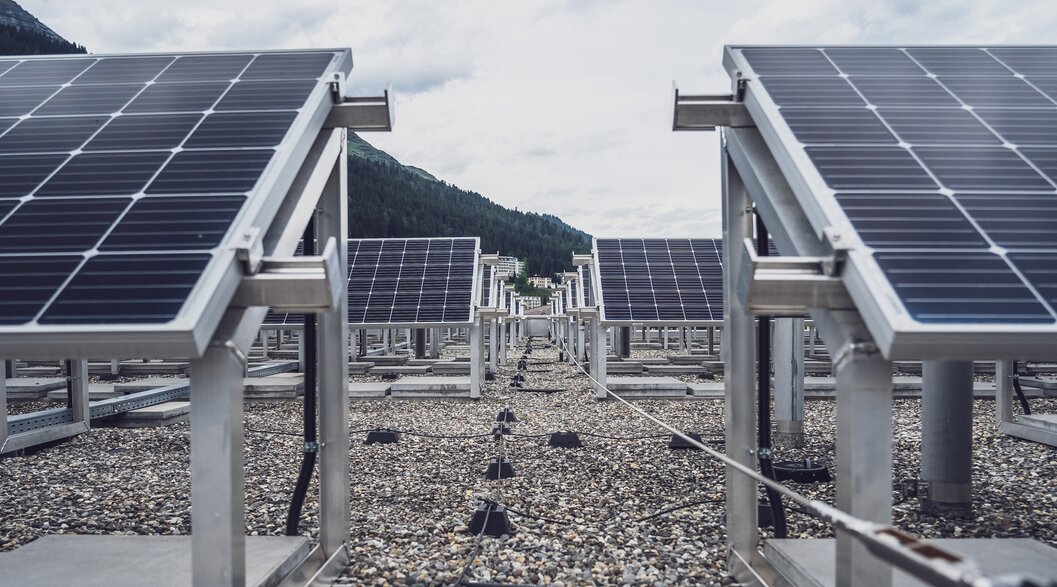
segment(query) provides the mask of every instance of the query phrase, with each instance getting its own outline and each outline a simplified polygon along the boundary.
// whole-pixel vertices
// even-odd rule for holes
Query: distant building
[[[551,278],[543,276],[528,276],[528,283],[533,287],[542,289],[551,288],[553,284],[553,282]]]
[[[515,257],[505,256],[499,256],[499,262],[496,270],[500,273],[506,273],[512,277],[520,274],[524,270],[525,262]]]
[[[520,298],[524,309],[528,310],[540,307],[542,304],[542,299],[538,296],[521,296]]]

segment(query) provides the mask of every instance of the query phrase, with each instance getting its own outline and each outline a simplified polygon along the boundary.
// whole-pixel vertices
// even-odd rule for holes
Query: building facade
[[[523,308],[527,310],[537,308],[542,305],[542,299],[538,296],[521,296],[521,301],[523,305]]]
[[[523,261],[515,257],[505,256],[499,256],[499,262],[496,270],[500,273],[506,273],[512,277],[521,273],[524,269],[525,265]]]
[[[550,277],[540,276],[528,276],[528,283],[532,286],[538,288],[544,289],[553,287],[553,282]]]

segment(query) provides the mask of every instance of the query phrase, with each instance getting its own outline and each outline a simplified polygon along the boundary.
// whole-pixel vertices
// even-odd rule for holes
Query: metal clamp
[[[845,360],[849,360],[857,356],[869,356],[878,354],[880,352],[877,346],[873,342],[859,341],[852,341],[841,347],[832,357],[832,363],[835,370],[841,366]]]
[[[243,265],[244,272],[249,275],[254,275],[259,271],[263,256],[263,241],[261,231],[259,227],[251,227],[242,236],[239,243],[236,246],[236,256]]]
[[[343,96],[332,108],[324,124],[324,128],[336,128],[343,127],[355,132],[391,131],[393,126],[393,116],[390,100],[390,88],[386,88],[382,96],[356,97]]]
[[[755,123],[739,97],[731,94],[680,95],[677,86],[674,90],[674,102],[673,131],[683,130],[714,131],[718,127],[756,127]]]
[[[262,257],[257,272],[243,277],[231,303],[232,307],[244,307],[267,306],[280,310],[312,312],[323,312],[336,309],[341,290],[345,287],[346,270],[341,263],[335,237],[327,242],[321,255],[284,258]]]
[[[737,292],[747,300],[747,306],[750,312],[760,315],[800,317],[813,308],[823,308],[833,310],[851,309],[855,308],[841,279],[830,273],[836,257],[783,257],[757,256],[752,238],[743,241],[745,264],[738,273]]]

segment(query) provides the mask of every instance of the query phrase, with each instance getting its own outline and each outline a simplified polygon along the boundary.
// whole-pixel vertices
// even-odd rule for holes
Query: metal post
[[[482,336],[483,326],[480,318],[475,318],[469,329],[470,355],[471,360],[470,377],[470,397],[475,399],[481,397],[483,362],[483,345]]]
[[[708,351],[708,355],[713,356],[715,355],[714,343],[715,341],[715,327],[707,327],[708,346],[707,347]]]
[[[3,373],[0,373],[0,449],[4,446],[7,440],[8,435],[7,412],[6,380],[8,379],[8,375],[6,366],[7,362],[0,360],[5,365]]]
[[[746,262],[744,248],[740,243],[753,235],[753,213],[749,196],[733,164],[722,150],[724,240],[723,263],[725,269],[724,292],[727,306],[724,315],[724,337],[721,351],[724,364],[725,416],[725,442],[728,456],[751,469],[756,467],[756,447],[755,368],[756,346],[754,320],[734,285],[740,282],[740,274]],[[740,578],[749,576],[746,567],[752,564],[756,555],[758,507],[757,503],[758,487],[752,479],[726,467],[726,524],[729,552],[728,567],[735,576]]]
[[[16,360],[8,360],[4,362],[5,378],[15,378],[17,375],[16,364]]]
[[[591,370],[591,374],[598,382],[595,387],[597,399],[605,399],[608,395],[604,388],[606,384],[607,358],[607,328],[601,324],[599,320],[595,320],[593,327],[592,353],[593,363]]]
[[[816,328],[813,323],[809,328],[809,354],[813,357],[815,356],[816,346],[817,333]]]
[[[802,447],[804,443],[804,345],[804,318],[775,318],[774,323],[773,349],[775,378],[774,397],[774,408],[776,424],[775,439],[780,446]]]
[[[426,334],[425,329],[414,329],[414,356],[418,359],[422,359],[426,357]]]
[[[498,318],[493,318],[488,320],[488,357],[487,370],[492,373],[498,372],[498,348],[499,344],[498,339],[499,334],[498,329]]]
[[[298,341],[298,358],[299,368],[300,372],[304,373],[306,368],[306,356],[304,340],[304,333],[300,332],[297,337]]]
[[[430,338],[429,345],[430,347],[429,356],[434,359],[439,358],[441,347],[440,349],[441,328],[433,328],[430,332]]]
[[[585,362],[587,357],[586,346],[586,331],[585,333],[586,325],[579,320],[576,325],[577,333],[577,359],[581,364]]]
[[[892,475],[892,379],[891,366],[880,354],[872,343],[847,343],[835,355],[837,429],[836,440],[836,508],[859,518],[884,524],[891,523]],[[836,585],[891,586],[892,570],[891,565],[872,555],[865,546],[843,531],[837,529],[836,546]]]
[[[971,361],[951,361],[925,360],[922,369],[922,382],[923,390],[921,406],[922,416],[921,479],[927,485],[927,497],[919,501],[922,511],[940,515],[968,515],[971,511],[973,384],[973,365]]]
[[[192,581],[195,586],[221,586],[242,587],[245,583],[245,543],[243,426],[243,374],[245,358],[231,341],[213,341],[201,357],[190,362],[190,392],[192,539]]]
[[[662,349],[667,350],[669,345],[669,331],[667,327],[661,327],[661,341]]]
[[[358,339],[359,349],[358,356],[362,358],[367,356],[368,352],[368,331],[365,329],[360,329],[359,332]]]
[[[631,338],[632,336],[631,327],[622,327],[619,329],[620,333],[619,355],[622,358],[629,358],[631,354],[630,350],[631,346]]]
[[[1013,400],[1012,371],[1012,360],[1000,360],[996,362],[995,380],[996,392],[996,426],[999,427],[1006,423],[1010,423],[1014,422]]]
[[[89,400],[89,382],[88,363],[86,359],[76,359],[70,361],[70,405],[73,422],[83,422],[86,427],[90,427]]]
[[[348,366],[347,356],[348,324],[347,290],[341,287],[336,309],[318,315],[318,339],[319,430],[320,544],[328,558],[340,552],[344,553],[350,530],[350,492]],[[337,240],[341,271],[347,271],[348,207],[346,151],[346,141],[342,139],[342,149],[319,200],[320,209],[316,224],[318,242],[325,243],[332,238]],[[345,554],[338,554],[344,560]]]

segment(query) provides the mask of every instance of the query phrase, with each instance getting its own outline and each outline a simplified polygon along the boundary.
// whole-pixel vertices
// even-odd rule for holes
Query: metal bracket
[[[848,243],[848,239],[843,237],[841,231],[831,227],[827,227],[823,229],[823,236],[830,245],[834,255],[827,261],[822,264],[826,275],[833,276],[839,275],[841,269],[847,258],[847,254],[851,247]]]
[[[243,277],[231,303],[232,307],[245,307],[266,306],[279,310],[319,313],[336,309],[341,290],[345,287],[345,271],[340,262],[336,239],[331,238],[327,242],[321,255],[283,258],[262,257],[258,273]]]
[[[585,265],[593,265],[593,255],[589,254],[573,254],[573,265],[578,267]]]
[[[760,315],[800,317],[812,309],[846,310],[855,308],[840,277],[826,273],[826,265],[833,262],[831,257],[757,257],[753,240],[748,238],[744,240],[746,266],[739,272],[741,277],[737,287],[739,294],[745,297],[750,312]]]
[[[484,265],[497,266],[499,263],[499,254],[480,254],[480,263]]]
[[[393,126],[393,119],[390,101],[390,91],[388,87],[382,96],[356,97],[344,96],[342,100],[333,106],[324,124],[324,128],[332,128],[343,127],[354,132],[391,131]]]
[[[674,89],[674,104],[673,131],[687,130],[714,131],[718,127],[752,127],[756,126],[744,104],[735,95],[729,94],[705,95],[680,95],[678,88]]]
[[[244,271],[247,275],[254,275],[259,271],[264,254],[263,251],[263,240],[261,231],[259,227],[252,227],[243,234],[240,242],[236,247],[236,256],[243,265]]]

